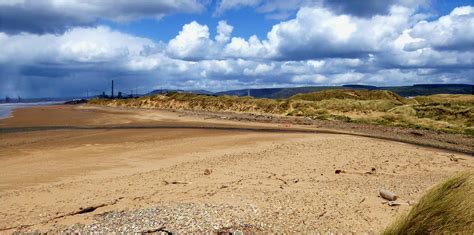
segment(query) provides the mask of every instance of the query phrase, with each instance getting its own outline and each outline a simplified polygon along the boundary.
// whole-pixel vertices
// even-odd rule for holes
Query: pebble
[[[76,224],[68,226],[60,225],[49,231],[62,234],[66,233],[70,234],[78,232],[86,234],[95,233],[141,233],[147,231],[152,231],[160,228],[175,233],[193,233],[216,232],[227,232],[235,234],[241,234],[247,232],[253,232],[264,231],[269,228],[263,223],[257,223],[261,217],[257,208],[250,205],[239,207],[234,205],[222,204],[194,203],[177,203],[169,204],[161,203],[152,208],[129,210],[131,211],[112,211],[95,216],[93,224]],[[27,231],[30,232],[40,232],[38,231]]]

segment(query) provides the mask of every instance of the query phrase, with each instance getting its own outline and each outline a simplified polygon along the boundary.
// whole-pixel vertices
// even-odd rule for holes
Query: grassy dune
[[[444,95],[422,96],[411,98],[404,98],[390,91],[346,90],[337,89],[296,95],[286,99],[258,99],[250,97],[224,96],[212,96],[178,93],[171,93],[163,95],[148,96],[134,99],[118,100],[107,100],[95,99],[90,101],[91,104],[128,107],[159,109],[186,110],[220,112],[233,112],[307,117],[313,119],[336,120],[407,127],[419,129],[427,129],[474,135],[474,95]]]
[[[439,185],[427,192],[411,210],[408,215],[402,217],[388,227],[383,234],[474,234],[474,172],[467,172],[456,176]]]

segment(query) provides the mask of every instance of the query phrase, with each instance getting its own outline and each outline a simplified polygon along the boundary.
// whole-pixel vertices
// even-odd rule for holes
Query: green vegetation
[[[293,96],[289,99],[295,100],[318,101],[326,100],[331,99],[341,99],[362,100],[387,100],[398,101],[401,103],[406,103],[407,101],[406,99],[392,92],[386,91],[380,91],[358,90],[354,90],[342,89],[340,90],[325,90],[318,92],[299,94]]]
[[[465,84],[417,84],[419,85],[408,86],[382,87],[359,85],[329,86],[294,87],[288,88],[271,88],[235,90],[216,93],[218,95],[246,96],[249,90],[252,96],[258,98],[271,98],[275,99],[288,98],[294,95],[321,91],[325,90],[348,89],[358,90],[362,89],[375,91],[376,90],[381,90],[390,91],[404,97],[425,96],[439,94],[473,94],[473,85]]]
[[[399,234],[474,234],[474,172],[467,172],[458,175],[435,187],[425,194],[411,210],[408,215],[402,217],[388,227],[382,234]]]
[[[314,119],[335,120],[407,127],[421,129],[429,129],[455,133],[474,134],[474,95],[444,95],[422,96],[411,98],[404,98],[390,91],[336,89],[295,95],[287,99],[260,99],[249,97],[200,95],[185,93],[170,93],[163,95],[154,95],[134,99],[118,100],[90,100],[91,104],[145,108],[204,111],[219,112],[233,112],[306,117]]]

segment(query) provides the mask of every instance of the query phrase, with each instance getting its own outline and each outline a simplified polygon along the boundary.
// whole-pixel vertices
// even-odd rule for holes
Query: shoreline
[[[47,101],[45,102],[37,102],[7,103],[0,103],[0,120],[13,117],[13,111],[17,109],[28,108],[40,106],[60,105],[64,103],[64,101]]]
[[[429,147],[462,153],[474,154],[474,138],[468,135],[456,133],[449,133],[430,130],[416,129],[401,127],[347,122],[334,120],[322,120],[306,118],[263,114],[223,112],[194,111],[190,110],[180,110],[137,108],[125,107],[118,107],[94,105],[88,105],[86,106],[114,110],[132,111],[136,110],[145,111],[156,111],[177,113],[181,115],[188,115],[206,119],[233,121],[240,123],[250,123],[283,124],[280,128],[284,129],[290,125],[306,128],[306,127],[320,129],[337,134],[343,134],[382,139],[427,147]]]

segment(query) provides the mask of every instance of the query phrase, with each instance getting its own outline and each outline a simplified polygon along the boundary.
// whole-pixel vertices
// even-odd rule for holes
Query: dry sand
[[[400,215],[409,210],[409,206],[389,207],[378,195],[379,188],[394,191],[403,201],[415,201],[433,185],[460,171],[473,169],[474,159],[469,155],[385,140],[340,134],[322,133],[305,133],[300,130],[318,130],[318,128],[207,119],[164,111],[124,110],[86,106],[49,106],[15,110],[12,118],[0,120],[0,233],[19,231],[116,231],[137,232],[163,230],[175,232],[230,231],[262,231],[377,232]],[[335,174],[335,170],[344,170],[339,174]]]

